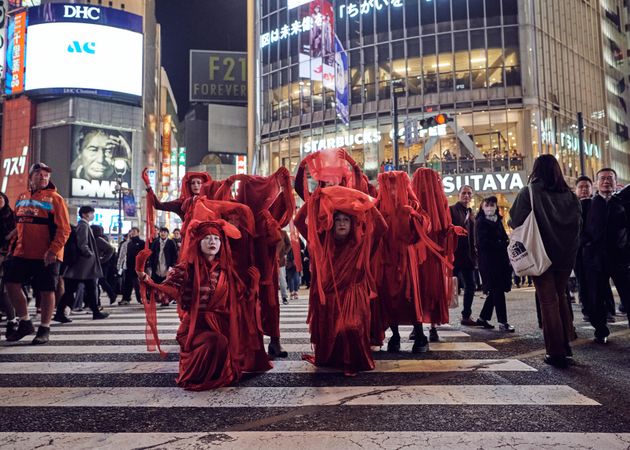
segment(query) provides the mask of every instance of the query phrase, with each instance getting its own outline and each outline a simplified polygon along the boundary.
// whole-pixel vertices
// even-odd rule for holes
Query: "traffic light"
[[[444,125],[451,120],[449,116],[445,114],[440,113],[432,117],[420,120],[421,127],[424,129],[432,128],[440,125]]]

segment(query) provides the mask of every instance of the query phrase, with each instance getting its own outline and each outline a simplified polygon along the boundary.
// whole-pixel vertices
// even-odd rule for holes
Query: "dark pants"
[[[476,286],[474,278],[474,269],[467,269],[455,268],[454,274],[463,282],[464,288],[463,304],[462,317],[465,319],[470,317],[472,313],[472,305]]]
[[[131,301],[131,296],[132,290],[135,291],[136,300],[141,304],[140,294],[140,290],[139,281],[135,269],[126,269],[124,274],[123,291],[122,301]]]
[[[506,297],[504,291],[500,289],[496,290],[491,288],[485,301],[479,317],[480,319],[488,321],[492,318],[493,310],[496,309],[497,322],[502,323],[507,323]]]
[[[574,330],[571,315],[570,306],[566,297],[566,289],[571,271],[548,271],[539,276],[533,277],[536,293],[540,303],[540,308],[542,319],[543,333],[545,344],[547,354],[551,356],[571,356],[570,341],[573,336]]]
[[[602,338],[609,336],[610,332],[607,326],[607,317],[610,313],[610,304],[609,306],[611,292],[610,283],[611,277],[615,284],[622,303],[627,311],[630,304],[630,271],[626,268],[609,268],[611,269],[600,271],[592,270],[586,271],[587,282],[589,289],[587,297],[588,298],[587,313],[591,323],[595,330],[595,337]]]
[[[75,297],[74,297],[80,283],[84,283],[84,301],[95,315],[99,312],[97,302],[96,294],[97,290],[96,279],[79,280],[75,279],[64,278],[65,291],[57,306],[56,315],[62,317],[65,313],[65,308],[68,307],[72,308],[75,302]]]

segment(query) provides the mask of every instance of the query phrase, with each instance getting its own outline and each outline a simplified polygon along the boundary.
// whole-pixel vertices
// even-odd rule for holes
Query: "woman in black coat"
[[[491,196],[483,201],[476,218],[475,227],[479,269],[481,273],[484,292],[488,293],[477,323],[487,329],[495,328],[489,322],[495,308],[500,330],[514,333],[514,327],[509,324],[507,320],[506,302],[505,293],[511,291],[511,275],[512,271],[507,253],[508,239],[501,217],[497,211],[497,197]]]

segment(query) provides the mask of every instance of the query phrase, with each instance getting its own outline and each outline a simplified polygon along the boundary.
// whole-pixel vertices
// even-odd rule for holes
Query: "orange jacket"
[[[15,213],[17,225],[17,241],[14,256],[30,259],[43,259],[47,251],[54,253],[59,261],[63,261],[63,254],[64,246],[70,234],[70,226],[68,210],[64,200],[57,192],[56,187],[51,183],[44,189],[33,192],[29,190],[20,195],[16,203]]]

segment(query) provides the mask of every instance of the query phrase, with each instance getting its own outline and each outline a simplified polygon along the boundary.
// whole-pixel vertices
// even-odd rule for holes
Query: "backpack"
[[[71,231],[69,237],[64,246],[64,259],[63,261],[66,266],[71,266],[78,261],[80,255],[80,251],[78,246],[77,237],[77,227],[74,225],[70,225]]]

